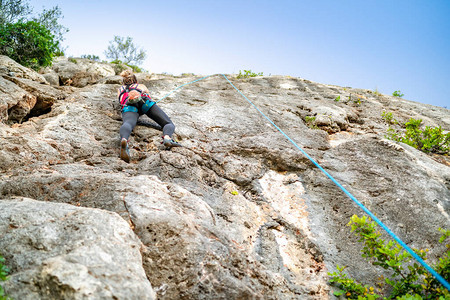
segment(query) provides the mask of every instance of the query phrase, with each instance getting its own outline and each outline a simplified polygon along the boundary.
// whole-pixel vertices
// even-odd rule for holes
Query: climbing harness
[[[131,111],[137,113],[142,112],[142,114],[146,114],[148,111],[156,102],[152,101],[151,97],[148,94],[137,88],[139,84],[133,84],[125,86],[118,96],[120,104],[122,105],[122,113]],[[133,99],[129,99],[129,92],[134,90],[140,93],[140,97]]]
[[[417,254],[408,246],[395,234],[368,209],[324,169],[300,147],[285,133],[268,117],[236,87],[233,84],[224,74],[212,74],[184,84],[176,88],[154,103],[158,103],[169,96],[177,90],[187,85],[189,85],[212,76],[223,76],[228,83],[243,97],[265,118],[281,133],[299,150],[318,168],[338,187],[354,202],[392,237],[396,241],[413,257],[431,274],[448,290],[450,290],[450,284],[439,274],[432,268]]]

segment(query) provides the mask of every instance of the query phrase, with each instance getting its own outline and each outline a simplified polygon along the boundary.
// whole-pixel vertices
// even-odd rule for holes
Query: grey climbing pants
[[[153,120],[162,127],[164,137],[166,135],[172,137],[175,129],[175,126],[167,115],[155,104],[149,109],[146,115]],[[135,126],[136,126],[139,115],[137,112],[133,112],[129,111],[122,114],[123,123],[120,129],[120,139],[124,138],[128,140],[131,133]]]

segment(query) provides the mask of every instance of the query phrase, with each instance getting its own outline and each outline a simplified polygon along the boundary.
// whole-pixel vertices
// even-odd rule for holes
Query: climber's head
[[[123,84],[127,85],[131,85],[132,84],[137,83],[137,79],[135,75],[132,71],[128,70],[126,70],[120,73],[120,74],[123,78]]]

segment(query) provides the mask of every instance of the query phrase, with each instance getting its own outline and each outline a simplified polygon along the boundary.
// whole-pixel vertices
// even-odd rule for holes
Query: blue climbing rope
[[[212,74],[214,75],[209,75],[195,80],[184,84],[177,87],[173,90],[157,101],[154,103],[157,103],[161,101],[166,98],[179,89],[185,86],[202,80],[212,76],[216,75],[218,74]]]
[[[193,81],[184,84],[176,88],[168,94],[156,102],[156,103],[164,99],[170,95],[177,90],[187,85],[194,83],[212,76],[219,75],[223,76],[230,85],[242,96],[265,118],[281,133],[299,150],[318,168],[338,187],[352,200],[368,215],[392,237],[396,241],[429,272],[448,290],[450,290],[450,284],[439,274],[432,268],[417,254],[408,246],[379,219],[335,179],[312,158],[300,147],[285,133],[267,116],[251,101],[223,74],[215,74],[213,75],[209,75]]]

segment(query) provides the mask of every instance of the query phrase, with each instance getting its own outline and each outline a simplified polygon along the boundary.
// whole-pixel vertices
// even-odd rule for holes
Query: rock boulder
[[[142,244],[124,220],[114,213],[96,209],[75,207],[71,205],[38,201],[25,198],[15,198],[0,200],[0,247],[8,262],[12,274],[9,280],[4,283],[4,288],[7,294],[16,299],[155,299],[154,293],[142,267],[140,251]]]
[[[114,69],[110,64],[97,62],[86,59],[59,57],[54,62],[52,66],[52,70],[57,73],[63,85],[69,85],[77,87],[84,87],[84,86],[97,83],[100,78],[116,75]]]

